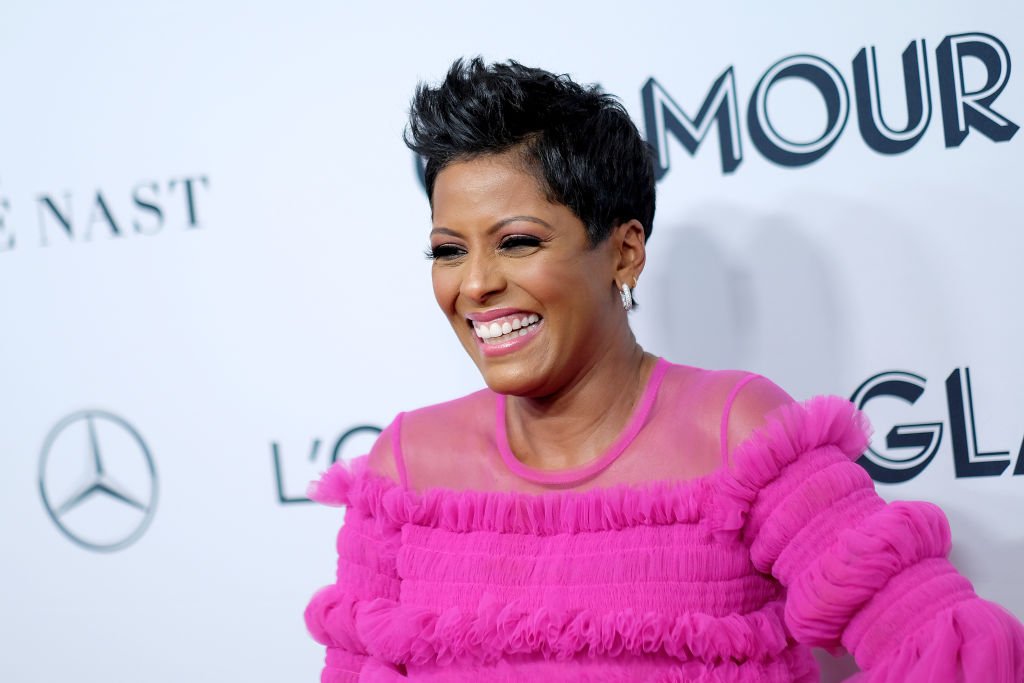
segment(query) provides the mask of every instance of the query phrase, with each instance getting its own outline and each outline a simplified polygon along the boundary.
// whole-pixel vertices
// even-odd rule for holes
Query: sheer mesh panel
[[[757,376],[731,398],[729,393],[750,374],[740,371],[710,371],[660,360],[664,367],[660,385],[649,381],[644,395],[654,400],[636,435],[612,463],[595,475],[563,484],[527,480],[512,470],[500,455],[497,431],[497,395],[487,388],[457,399],[405,413],[401,416],[400,453],[411,489],[421,491],[432,488],[534,492],[571,489],[582,490],[627,484],[694,479],[715,472],[723,465],[722,421],[728,398],[736,399],[729,408],[727,447],[730,451],[759,426],[763,414],[791,398],[771,381]],[[381,435],[370,456],[371,468],[399,482],[400,467],[393,455],[393,423]]]

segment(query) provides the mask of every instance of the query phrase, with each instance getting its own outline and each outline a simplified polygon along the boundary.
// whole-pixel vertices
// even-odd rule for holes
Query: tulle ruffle
[[[732,476],[723,477],[707,518],[711,529],[722,540],[741,537],[748,522],[749,511],[760,491],[776,479],[784,469],[807,452],[829,445],[834,446],[852,460],[863,454],[871,431],[866,416],[848,401],[836,396],[820,396],[803,403],[786,404],[766,416],[766,424],[758,429],[734,450]]]
[[[951,546],[949,525],[942,511],[934,504],[919,502],[895,502],[882,508],[855,527],[843,530],[829,550],[818,557],[789,587],[785,621],[800,642],[832,648],[836,646],[851,619],[894,577],[907,570],[917,572],[922,581],[926,572],[917,566],[924,559],[946,557]]]
[[[692,613],[674,616],[658,613],[637,614],[631,610],[601,614],[591,610],[558,612],[544,608],[528,610],[513,602],[508,604],[484,598],[474,614],[453,608],[440,613],[380,598],[357,606],[356,628],[369,653],[386,661],[410,664],[493,663],[509,655],[536,654],[546,659],[566,660],[585,655],[591,657],[617,657],[621,655],[664,654],[682,661],[718,662],[774,659],[792,645],[782,623],[782,604],[776,601],[753,613],[721,617]]]
[[[624,655],[616,658],[588,657],[574,659],[571,663],[512,655],[493,664],[473,664],[408,666],[410,678],[422,683],[516,683],[539,681],[547,683],[816,683],[819,679],[818,665],[808,649],[796,647],[785,650],[777,659],[767,661],[747,660],[742,662],[726,661],[711,663],[696,661],[683,662],[662,657]],[[365,678],[366,683],[390,683],[405,680],[385,676]]]
[[[878,662],[858,662],[865,671],[849,679],[849,683],[932,683],[940,681],[954,683],[1021,683],[1024,679],[1024,626],[1002,606],[975,597],[944,610],[897,645],[894,650]]]
[[[500,533],[549,536],[559,534],[618,530],[638,526],[651,526],[694,523],[699,521],[720,473],[683,482],[655,482],[644,485],[623,485],[581,492],[555,492],[540,494],[498,491],[459,491],[431,489],[421,493],[402,489],[395,481],[368,470],[365,455],[349,464],[337,463],[309,486],[308,494],[311,499],[330,505],[352,505],[384,528],[398,528],[407,523],[458,532],[489,531]]]
[[[363,456],[353,461],[351,465],[341,461],[334,464],[308,485],[307,490],[307,497],[316,502],[331,506],[341,506],[350,504],[350,491],[358,480],[367,474],[367,456]]]
[[[366,649],[357,634],[355,619],[358,605],[360,601],[351,594],[346,595],[341,586],[336,583],[322,588],[315,593],[305,609],[304,617],[307,628],[316,641],[327,646],[339,648],[356,653],[365,653]]]
[[[353,653],[343,648],[329,646],[326,651],[325,666],[321,675],[321,683],[357,683],[361,680],[360,676],[365,664],[369,663],[368,656]]]

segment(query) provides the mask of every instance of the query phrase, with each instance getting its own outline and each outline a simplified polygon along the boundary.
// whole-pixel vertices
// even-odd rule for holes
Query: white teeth
[[[483,340],[489,340],[508,335],[516,336],[514,333],[518,332],[518,336],[522,336],[526,334],[529,326],[534,324],[540,321],[540,316],[536,314],[529,314],[520,319],[513,319],[500,323],[494,322],[489,324],[485,323],[474,324],[473,328],[476,335]]]

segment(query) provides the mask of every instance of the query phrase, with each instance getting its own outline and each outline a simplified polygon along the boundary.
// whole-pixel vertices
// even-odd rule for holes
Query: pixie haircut
[[[557,75],[512,61],[487,65],[478,57],[469,61],[455,60],[440,86],[418,85],[413,99],[404,142],[426,161],[424,181],[431,204],[437,174],[451,163],[512,150],[521,151],[527,169],[533,173],[548,200],[567,206],[584,223],[591,247],[605,241],[614,227],[635,218],[642,224],[646,238],[650,237],[655,206],[655,183],[651,151],[620,102],[596,85],[582,86],[565,75]]]

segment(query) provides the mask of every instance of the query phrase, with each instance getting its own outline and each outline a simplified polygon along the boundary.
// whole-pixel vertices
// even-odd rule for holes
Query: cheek
[[[542,300],[557,299],[568,296],[578,287],[578,274],[576,270],[580,267],[570,260],[549,258],[530,261],[519,264],[512,277],[522,288],[527,289],[538,298]]]
[[[534,264],[520,272],[520,282],[534,293],[539,300],[550,302],[566,302],[577,306],[593,298],[601,289],[600,265],[585,257],[584,258],[560,259],[547,262]]]
[[[432,267],[431,276],[432,286],[435,298],[440,308],[446,313],[450,313],[454,312],[455,301],[457,297],[459,286],[457,277],[455,273],[452,269],[443,269],[435,266]]]

